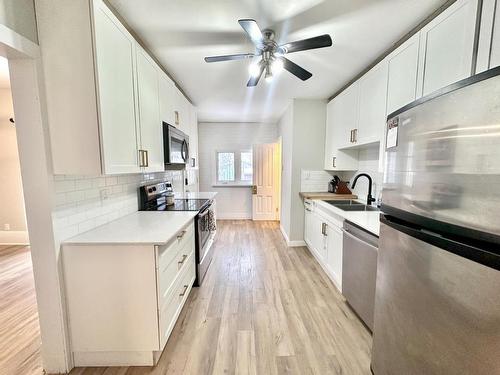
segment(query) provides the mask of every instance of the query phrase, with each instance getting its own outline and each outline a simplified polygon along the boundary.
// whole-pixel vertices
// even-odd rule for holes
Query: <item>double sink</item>
[[[369,206],[359,202],[352,200],[325,200],[325,202],[331,205],[344,211],[356,211],[360,212],[365,211],[379,211],[378,207],[373,206]]]

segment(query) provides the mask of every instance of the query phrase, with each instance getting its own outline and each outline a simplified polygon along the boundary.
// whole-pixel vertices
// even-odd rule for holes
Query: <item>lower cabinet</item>
[[[168,244],[163,246],[130,244],[63,244],[63,259],[64,285],[69,326],[70,345],[75,366],[151,366],[156,365],[174,326],[191,290],[195,277],[195,254],[194,223],[192,222],[180,230]]]
[[[342,291],[342,258],[343,244],[342,219],[336,220],[316,210],[314,206],[314,202],[309,201],[309,204],[305,204],[304,237],[306,243],[309,249],[318,261],[339,291]]]
[[[341,292],[342,290],[342,280],[343,234],[342,229],[338,225],[331,222],[332,221],[327,221],[325,230],[326,236],[326,246],[327,252],[326,265],[329,275],[334,283]]]

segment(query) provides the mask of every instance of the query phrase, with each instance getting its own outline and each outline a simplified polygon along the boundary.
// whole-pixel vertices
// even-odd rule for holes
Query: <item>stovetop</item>
[[[147,211],[200,211],[209,201],[209,199],[175,199],[173,205],[160,204],[156,205],[152,205],[146,208]]]

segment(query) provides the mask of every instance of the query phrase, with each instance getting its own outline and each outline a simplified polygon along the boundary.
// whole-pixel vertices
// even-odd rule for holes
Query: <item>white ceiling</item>
[[[140,37],[198,107],[200,121],[220,122],[239,121],[277,121],[292,98],[328,98],[398,40],[447,0],[220,0],[219,0],[108,0]],[[333,47],[294,53],[286,56],[313,73],[313,77],[304,83],[285,71],[268,84],[263,79],[256,88],[246,88],[249,61],[233,61],[208,64],[203,61],[204,56],[254,52],[254,48],[237,22],[240,18],[254,18],[262,29],[269,28],[275,30],[279,43],[287,42],[329,33],[333,40]]]

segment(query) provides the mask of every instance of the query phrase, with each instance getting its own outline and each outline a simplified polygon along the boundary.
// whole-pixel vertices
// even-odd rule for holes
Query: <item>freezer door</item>
[[[390,133],[389,146],[398,143],[387,150],[382,199],[384,205],[437,220],[487,233],[500,234],[500,223],[498,211],[500,206],[500,75],[500,68],[472,78],[446,89],[445,94],[411,105],[401,113],[393,115],[387,124],[398,125]]]
[[[500,271],[459,256],[404,233],[386,224],[381,224],[378,260],[372,358],[372,369],[375,375],[423,375],[454,375],[458,374],[483,375],[500,374]]]

